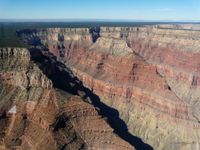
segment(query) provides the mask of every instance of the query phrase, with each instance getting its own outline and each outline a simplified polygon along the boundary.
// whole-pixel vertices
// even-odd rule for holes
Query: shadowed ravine
[[[32,48],[30,49],[29,49],[31,53],[32,59],[35,63],[37,63],[41,70],[52,80],[54,87],[65,91],[70,93],[74,95],[78,95],[80,96],[87,102],[91,101],[94,106],[98,108],[100,115],[107,118],[107,120],[110,125],[114,130],[115,133],[123,139],[128,142],[132,145],[138,150],[153,150],[153,148],[149,145],[145,143],[139,138],[135,136],[134,136],[128,132],[128,129],[124,121],[120,119],[119,114],[119,112],[115,109],[108,106],[101,102],[100,98],[89,89],[83,86],[82,82],[76,77],[74,77],[73,73],[63,64],[57,61],[56,62],[56,57],[51,54],[47,51],[43,54],[40,49]]]

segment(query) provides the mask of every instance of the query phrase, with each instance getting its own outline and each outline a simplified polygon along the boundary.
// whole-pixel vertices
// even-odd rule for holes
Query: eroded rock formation
[[[50,64],[52,68],[48,68],[44,62],[48,63],[48,59],[39,59],[39,55],[37,51],[31,56],[29,51],[27,49],[17,48],[0,48],[0,149],[39,150],[54,150],[58,149],[62,150],[95,149],[111,149],[115,150],[130,149],[135,149],[134,147],[114,133],[115,131],[109,124],[100,114],[97,108],[90,104],[89,100],[85,100],[78,96],[73,96],[74,93],[63,91],[59,89],[54,89],[52,81],[45,76],[63,69],[55,65],[57,62],[52,59]],[[66,71],[71,80],[75,77],[70,72]],[[38,59],[37,64],[32,61],[31,57]],[[68,82],[65,84],[73,89],[73,85]],[[84,95],[84,91],[82,91],[80,95]]]
[[[199,68],[200,61],[199,47],[200,43],[199,31],[195,31],[199,26],[183,25],[178,26],[172,25],[160,25],[158,26],[132,27],[103,27],[98,30],[91,33],[92,29],[50,29],[38,30],[33,34],[22,31],[21,36],[27,42],[34,41],[35,38],[39,38],[43,46],[57,57],[57,59],[71,69],[74,74],[83,82],[83,84],[100,97],[102,102],[118,110],[121,117],[128,127],[129,132],[140,137],[156,149],[165,150],[199,150],[199,142],[200,131],[199,120],[199,87],[200,83],[199,76],[200,75]],[[94,41],[93,37],[96,37]]]

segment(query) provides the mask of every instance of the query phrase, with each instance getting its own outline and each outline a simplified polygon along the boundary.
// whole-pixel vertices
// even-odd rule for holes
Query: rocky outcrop
[[[7,84],[12,86],[19,87],[23,89],[27,89],[31,87],[38,87],[47,88],[52,88],[52,83],[43,75],[41,70],[34,64],[30,61],[30,55],[27,49],[19,48],[21,49],[9,48],[4,48],[0,50],[1,58],[0,74],[0,79]]]
[[[65,43],[69,43],[71,35],[68,31],[73,29],[67,29],[60,31],[61,35],[67,35],[61,43],[64,43],[61,52],[59,46],[52,48],[47,45],[54,43],[60,44],[60,40],[56,38],[42,42],[57,58],[61,62],[65,63],[72,71],[83,83],[87,87],[97,95],[99,96],[102,102],[118,110],[122,119],[124,120],[128,128],[131,133],[138,136],[158,150],[185,149],[197,150],[199,146],[199,136],[200,132],[199,125],[199,96],[198,92],[199,86],[199,59],[199,31],[181,30],[176,30],[164,29],[158,26],[147,26],[143,27],[102,27],[98,33],[99,38],[91,43],[92,40],[85,40],[82,46],[78,44],[85,36],[92,37],[93,32],[89,35],[88,30],[84,29],[85,33],[71,32],[80,38],[74,41],[78,46],[70,46]],[[40,39],[48,39],[48,37],[39,30],[37,34]],[[51,29],[57,38],[57,29]]]
[[[91,46],[90,49],[90,50],[94,50],[94,51],[96,50],[104,53],[111,54],[115,56],[127,56],[131,54],[132,53],[133,53],[132,49],[128,47],[127,43],[123,40],[119,39],[116,39],[110,38],[101,37],[97,39],[96,43]]]
[[[74,127],[79,133],[80,135],[91,149],[114,149],[118,150],[127,149],[134,149],[124,141],[114,134],[112,134],[114,131],[106,122],[103,118],[100,117],[94,107],[93,107],[89,104],[85,103],[84,104],[80,98],[73,97],[64,107],[64,116],[65,118],[70,120]]]
[[[0,54],[1,58],[0,61],[1,66],[0,75],[1,84],[0,105],[0,114],[1,118],[0,121],[3,127],[1,136],[1,145],[5,145],[5,147],[10,148],[14,148],[20,146],[22,142],[21,138],[27,126],[29,121],[29,117],[33,112],[36,106],[42,98],[43,101],[48,101],[49,95],[52,91],[52,84],[42,72],[30,59],[30,54],[27,49],[17,48],[0,48]],[[12,107],[15,107],[15,112],[8,113]]]
[[[33,54],[32,57],[27,49],[17,48],[1,48],[0,51],[0,108],[0,149],[38,150],[38,149],[42,150],[69,149],[73,150],[80,149],[134,149],[134,147],[114,133],[114,131],[106,120],[106,119],[99,115],[99,113],[94,106],[77,96],[73,96],[72,93],[65,92],[58,89],[56,91],[53,87],[54,85],[43,72],[47,73],[45,70],[48,70],[48,73],[54,73],[56,69],[56,62],[52,60],[51,64],[53,68],[45,68],[39,69],[43,66],[48,67],[44,64],[40,64],[42,61],[46,62],[49,60],[39,60],[36,65],[32,60],[34,56]],[[74,77],[71,73],[69,76]],[[66,83],[71,86],[69,82]]]
[[[135,149],[113,133],[113,130],[103,118],[98,115],[98,113],[92,105],[85,102],[79,97],[71,97],[63,103],[62,111],[58,111],[51,101],[45,109],[43,106],[38,106],[33,115],[30,122],[29,126],[22,137],[22,141],[24,141],[22,144],[21,149],[53,149],[51,150],[58,149],[120,149],[118,150],[125,149]]]

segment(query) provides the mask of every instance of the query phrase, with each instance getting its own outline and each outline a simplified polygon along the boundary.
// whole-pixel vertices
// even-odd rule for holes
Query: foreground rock
[[[39,68],[31,59],[30,53],[27,49],[9,48],[1,48],[0,51],[0,149],[38,150],[43,150],[68,149],[72,150],[83,149],[116,149],[120,150],[125,149],[134,149],[134,147],[119,137],[110,126],[104,118],[100,116],[96,108],[78,96],[73,96],[72,94],[53,88],[53,84]],[[55,70],[52,68],[47,68],[52,72]]]

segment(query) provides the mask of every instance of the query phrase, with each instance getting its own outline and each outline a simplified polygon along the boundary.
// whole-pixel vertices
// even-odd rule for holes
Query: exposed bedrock
[[[200,133],[199,124],[199,69],[199,31],[162,29],[155,27],[125,27],[121,28],[115,27],[102,27],[99,33],[100,37],[94,42],[92,34],[86,29],[78,29],[79,33],[74,29],[50,29],[50,34],[48,34],[49,29],[41,31],[37,31],[36,37],[40,38],[42,43],[56,56],[59,61],[64,63],[83,83],[87,87],[97,95],[102,102],[118,110],[121,118],[126,124],[129,132],[140,137],[146,142],[153,146],[157,150],[198,150]],[[29,34],[24,33],[22,34],[27,42]],[[59,37],[63,35],[62,42]]]
[[[1,48],[0,51],[0,84],[0,113],[1,133],[0,138],[1,146],[9,149],[20,147],[23,142],[21,138],[25,131],[29,123],[30,116],[33,112],[37,104],[42,100],[44,104],[48,101],[49,97],[52,93],[52,84],[34,63],[30,59],[30,54],[27,49],[17,48]]]
[[[176,30],[162,29],[151,27],[144,27],[142,28],[114,28],[111,30],[105,29],[107,28],[102,28],[101,35],[108,37],[122,38],[126,40],[131,48],[136,53],[142,57],[147,61],[152,64],[156,66],[161,75],[164,75],[173,91],[182,99],[186,101],[196,101],[199,97],[198,91],[200,83],[199,74],[199,66],[200,62],[199,59],[200,55],[199,50],[200,40],[199,31],[181,30]],[[176,87],[177,83],[179,88]]]
[[[52,81],[48,79],[44,72],[47,74],[54,74],[57,69],[55,60],[51,62],[52,68],[42,68],[42,66],[48,67],[44,62],[48,63],[48,60],[36,58],[38,59],[37,64],[30,59],[32,57],[27,49],[15,48],[0,48],[0,118],[0,149],[38,150],[53,150],[60,149],[64,150],[91,149],[111,149],[115,150],[130,149],[136,149],[132,145],[118,136],[115,131],[106,120],[105,118],[101,116],[96,108],[85,100],[81,98],[70,91],[63,91],[59,89],[54,89]],[[69,87],[73,86],[66,80],[65,84]],[[72,79],[73,75],[68,72],[69,75]]]
[[[179,25],[183,28],[175,29],[160,29],[162,26],[162,24],[160,28],[152,27],[130,28],[102,28],[100,35],[106,37],[110,37],[121,38],[125,40],[135,53],[145,59],[148,63],[152,64],[157,67],[157,71],[165,78],[172,91],[181,99],[186,102],[192,105],[192,111],[195,116],[199,121],[199,102],[200,94],[199,96],[200,84],[200,72],[199,68],[200,60],[199,61],[200,55],[199,50],[200,40],[199,31],[191,30],[180,30],[188,27],[188,26],[196,28],[197,25]]]

